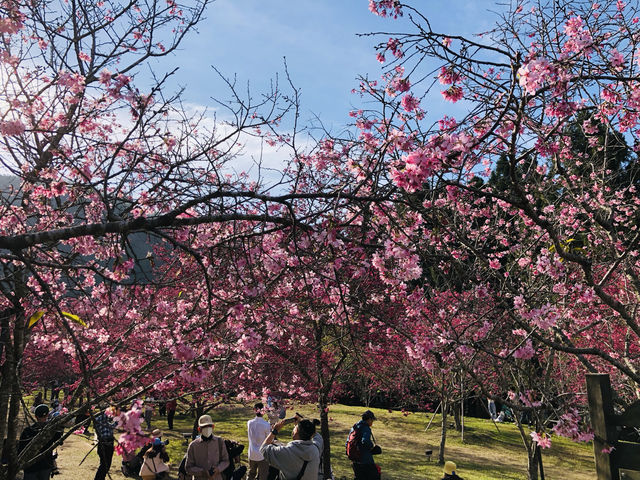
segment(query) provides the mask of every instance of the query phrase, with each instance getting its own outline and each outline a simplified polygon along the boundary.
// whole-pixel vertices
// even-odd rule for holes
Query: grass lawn
[[[383,454],[375,458],[382,468],[383,479],[408,480],[440,479],[442,475],[442,468],[436,464],[439,439],[440,417],[436,416],[429,431],[424,432],[430,417],[423,413],[411,414],[405,417],[401,412],[390,413],[386,410],[373,409],[378,419],[373,426],[373,432],[378,444],[382,447]],[[512,424],[498,424],[499,433],[490,420],[465,418],[465,443],[461,443],[460,434],[453,429],[448,432],[446,459],[455,461],[462,478],[478,480],[513,479],[525,479],[526,457],[517,428]],[[595,478],[592,444],[577,444],[567,440],[554,437],[552,448],[542,452],[546,478],[581,479],[587,480]],[[330,408],[331,445],[333,470],[336,477],[353,478],[350,464],[344,452],[344,444],[349,429],[358,419],[364,408],[335,405]],[[242,458],[246,461],[246,421],[252,417],[252,409],[240,406],[221,406],[210,413],[215,423],[215,434],[237,441],[245,445],[245,454]],[[179,432],[190,432],[193,418],[177,415],[173,432],[165,431],[171,441],[168,447],[174,465],[179,462],[186,448]],[[317,417],[317,408],[309,405],[299,405],[287,412],[298,411],[307,417]],[[166,429],[166,419],[156,416],[153,426]],[[426,447],[433,448],[434,458],[428,463],[424,453]],[[280,433],[283,441],[289,437],[292,428],[287,427]]]
[[[373,409],[378,419],[372,429],[377,442],[382,448],[382,455],[375,457],[382,469],[382,479],[387,480],[436,480],[442,478],[442,468],[436,464],[439,443],[440,415],[436,416],[429,431],[424,431],[432,415],[421,413],[404,416],[401,412]],[[446,458],[457,463],[459,475],[468,480],[526,480],[526,456],[516,427],[512,424],[498,424],[499,432],[490,420],[465,418],[465,444],[461,442],[460,434],[454,430],[448,430]],[[546,477],[550,479],[590,480],[596,477],[591,444],[577,444],[568,440],[554,437],[552,448],[542,451]],[[95,449],[90,452],[92,445],[90,439],[72,434],[59,449],[58,463],[64,480],[90,480],[95,474],[99,461]],[[350,463],[345,454],[344,443],[349,430],[366,408],[335,405],[330,410],[332,466],[336,479],[353,477]],[[251,407],[223,405],[210,412],[216,425],[214,433],[246,445],[242,463],[247,464],[246,450],[247,442],[246,423],[253,415]],[[152,426],[163,430],[165,438],[171,439],[167,447],[171,458],[172,478],[176,478],[177,467],[187,448],[182,433],[191,433],[194,418],[178,414],[175,419],[173,432],[168,430],[165,417],[154,417]],[[308,418],[317,417],[317,409],[310,405],[298,405],[288,411],[288,416],[296,410]],[[120,472],[121,457],[114,456],[110,474],[113,480],[126,479]],[[286,427],[281,433],[281,439],[286,442],[291,432],[291,427]],[[433,450],[434,456],[430,463],[423,453],[427,447]]]

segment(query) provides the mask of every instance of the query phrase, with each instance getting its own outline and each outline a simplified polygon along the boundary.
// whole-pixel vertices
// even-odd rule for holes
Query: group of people
[[[162,399],[157,400],[151,396],[146,396],[144,403],[144,412],[143,417],[148,431],[152,429],[152,423],[155,407],[157,406],[159,416],[166,416],[168,429],[173,430],[175,414],[176,413],[177,403],[176,399],[172,399],[168,400]]]
[[[487,402],[487,409],[492,420],[496,422],[500,422],[513,421],[513,414],[507,405],[503,405],[500,412],[498,413],[495,401],[493,399],[489,398]]]
[[[324,478],[323,464],[324,444],[322,436],[316,430],[320,420],[308,420],[298,413],[286,419],[286,409],[275,402],[271,409],[265,409],[261,402],[254,405],[254,417],[247,422],[248,445],[248,480],[320,480]],[[247,468],[243,466],[236,469],[243,446],[214,435],[214,424],[210,415],[202,415],[198,420],[198,436],[189,445],[179,470],[179,478],[185,480],[237,480],[244,477]],[[381,448],[376,443],[371,428],[376,418],[370,409],[362,414],[360,421],[353,425],[348,437],[346,447],[356,480],[380,480],[380,469],[374,460],[374,455],[381,453]],[[154,429],[147,444],[137,453],[123,458],[123,472],[140,477],[144,480],[159,480],[167,477],[170,469],[166,445],[170,442],[162,440],[162,431]],[[105,480],[110,469],[114,452],[114,431],[118,424],[113,420],[121,413],[116,405],[93,416],[93,424],[97,440],[97,451],[100,461],[94,480]],[[41,448],[40,460],[25,468],[24,480],[49,480],[55,468],[55,455],[52,449],[62,436],[62,431],[55,433]],[[41,404],[32,409],[37,421],[23,430],[18,447],[21,452],[55,414],[47,405]],[[445,462],[443,480],[456,480],[462,478],[457,475],[455,462]],[[291,441],[284,443],[280,441],[280,433],[285,426],[293,423]]]
[[[303,418],[298,414],[290,419],[279,419],[272,425],[263,417],[264,407],[262,403],[257,403],[254,407],[255,417],[247,422],[249,447],[248,451],[249,463],[248,480],[284,479],[315,480],[323,477],[321,462],[323,447],[322,437],[316,431],[316,422]],[[213,435],[214,423],[209,415],[202,415],[198,421],[199,436],[189,444],[184,463],[184,472],[187,478],[198,480],[223,480],[223,478],[241,478],[247,470],[234,469],[232,454],[225,448],[225,441],[220,437]],[[294,423],[292,434],[292,441],[285,444],[278,441],[279,433],[286,424]]]
[[[324,443],[321,435],[315,431],[320,421],[305,419],[298,413],[289,419],[279,417],[273,425],[263,418],[264,408],[263,403],[256,403],[254,407],[255,417],[247,422],[247,426],[249,445],[248,453],[249,461],[249,480],[268,480],[275,479],[280,474],[280,478],[304,480],[314,480],[323,478],[323,472],[322,457],[324,449]],[[291,442],[283,444],[278,441],[279,432],[286,424],[294,423]]]

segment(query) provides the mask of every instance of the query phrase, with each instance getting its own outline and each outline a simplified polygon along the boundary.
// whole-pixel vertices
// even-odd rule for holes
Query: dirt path
[[[75,435],[71,435],[62,446],[58,447],[58,466],[61,474],[55,480],[93,480],[99,464],[99,458],[95,448],[80,465],[80,463],[93,446],[92,439],[83,436]],[[120,470],[121,462],[121,458],[114,454],[110,475],[113,480],[120,480],[125,479]]]
[[[58,467],[61,475],[54,477],[54,480],[93,480],[99,465],[99,458],[97,454],[97,449],[91,450],[94,444],[93,437],[87,437],[80,435],[72,435],[66,439],[62,446],[57,448],[58,454]],[[113,459],[110,471],[110,476],[112,480],[123,480],[127,478],[121,473],[121,465],[122,457],[114,453]],[[172,444],[182,444],[183,438],[179,432],[175,431],[164,432],[163,437],[170,439]],[[177,467],[182,456],[176,461],[172,458],[171,464],[172,470],[170,475],[170,479],[177,479]]]

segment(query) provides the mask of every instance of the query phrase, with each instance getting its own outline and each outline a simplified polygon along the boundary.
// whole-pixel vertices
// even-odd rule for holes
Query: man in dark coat
[[[62,432],[59,431],[51,433],[49,438],[39,450],[38,456],[42,455],[39,460],[25,467],[24,472],[24,480],[49,480],[54,466],[53,446],[62,436]],[[26,427],[21,434],[18,445],[18,453],[22,452],[37,435],[46,427],[49,408],[46,404],[41,404],[36,407],[34,411],[36,419],[36,423]]]

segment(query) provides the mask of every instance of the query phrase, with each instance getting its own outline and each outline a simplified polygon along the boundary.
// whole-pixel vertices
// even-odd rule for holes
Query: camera
[[[152,443],[152,444],[151,448],[146,452],[150,459],[155,457],[160,453],[161,453],[165,445],[166,445],[170,442],[167,440],[163,441],[159,438],[155,438]]]

